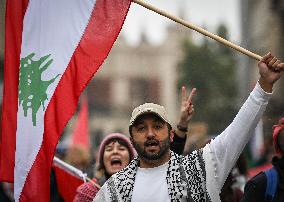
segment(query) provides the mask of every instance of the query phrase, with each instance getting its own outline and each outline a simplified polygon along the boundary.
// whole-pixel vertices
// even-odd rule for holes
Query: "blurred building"
[[[128,126],[132,111],[134,107],[147,102],[154,102],[165,106],[172,121],[176,121],[179,103],[177,103],[179,99],[177,91],[178,64],[182,55],[182,44],[183,40],[190,38],[190,31],[179,25],[175,25],[168,28],[168,35],[164,43],[158,46],[151,45],[147,40],[146,36],[142,34],[142,39],[140,45],[134,47],[127,44],[124,38],[120,36],[113,47],[108,58],[89,84],[87,88],[87,92],[89,100],[91,119],[91,131],[98,130],[104,134],[117,131],[128,134]]]
[[[270,51],[283,61],[284,59],[284,47],[283,49],[284,41],[284,0],[240,0],[241,7],[242,19],[241,18],[242,26],[242,46],[258,54],[262,55],[269,51]],[[241,94],[244,99],[251,90],[252,87],[256,82],[258,78],[258,70],[256,66],[257,65],[256,61],[247,57],[243,57],[240,69],[240,84]],[[284,95],[283,91],[284,87],[284,79],[282,78],[277,87],[266,113],[267,120],[263,123],[266,129],[266,125],[271,133],[271,125],[276,122],[279,117],[284,115]]]

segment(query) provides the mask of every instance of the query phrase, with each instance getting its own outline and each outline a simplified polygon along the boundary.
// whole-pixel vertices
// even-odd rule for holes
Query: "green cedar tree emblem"
[[[43,112],[45,108],[44,103],[48,98],[46,92],[49,85],[55,81],[55,79],[61,74],[59,74],[49,81],[45,81],[41,80],[41,75],[49,66],[53,61],[53,59],[48,59],[50,54],[42,57],[38,60],[34,60],[32,59],[35,53],[30,53],[26,58],[21,58],[20,62],[19,85],[19,105],[22,105],[25,117],[27,117],[27,113],[28,109],[32,109],[32,118],[33,126],[36,126],[36,115],[41,105],[43,106]]]

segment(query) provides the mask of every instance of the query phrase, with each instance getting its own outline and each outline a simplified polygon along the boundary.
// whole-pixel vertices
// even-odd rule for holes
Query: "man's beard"
[[[144,144],[144,149],[137,143],[134,141],[133,140],[133,145],[137,152],[139,157],[141,157],[145,159],[146,160],[157,160],[159,159],[166,154],[170,147],[170,136],[168,136],[168,137],[159,144],[159,142],[159,141],[154,138],[151,139],[146,141]],[[158,145],[160,149],[158,153],[152,153],[146,152],[146,144],[157,143],[160,145]]]

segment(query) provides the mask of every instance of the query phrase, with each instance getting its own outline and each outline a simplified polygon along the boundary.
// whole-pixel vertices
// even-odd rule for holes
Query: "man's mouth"
[[[154,147],[159,146],[159,142],[156,140],[152,140],[145,142],[144,146],[145,144],[145,147]]]

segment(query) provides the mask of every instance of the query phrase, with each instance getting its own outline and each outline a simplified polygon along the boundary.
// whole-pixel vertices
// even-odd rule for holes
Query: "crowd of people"
[[[146,103],[134,108],[129,123],[129,136],[119,133],[113,133],[106,135],[100,145],[95,169],[93,171],[92,181],[84,183],[78,187],[74,201],[78,202],[89,201],[99,202],[104,201],[155,201],[159,202],[176,201],[220,201],[224,202],[269,201],[283,201],[284,197],[284,118],[280,119],[279,123],[273,127],[273,132],[272,136],[276,154],[272,161],[273,168],[260,173],[246,183],[247,167],[245,158],[242,152],[264,112],[269,100],[272,95],[273,86],[283,73],[284,65],[274,56],[269,53],[264,56],[258,64],[260,77],[256,85],[232,122],[226,129],[212,140],[208,140],[203,147],[189,153],[185,155],[184,150],[189,125],[194,113],[193,99],[196,93],[196,89],[192,89],[188,96],[186,87],[182,87],[180,116],[177,125],[173,125],[169,119],[166,110],[163,106],[152,103]],[[85,155],[86,159],[90,158]]]

